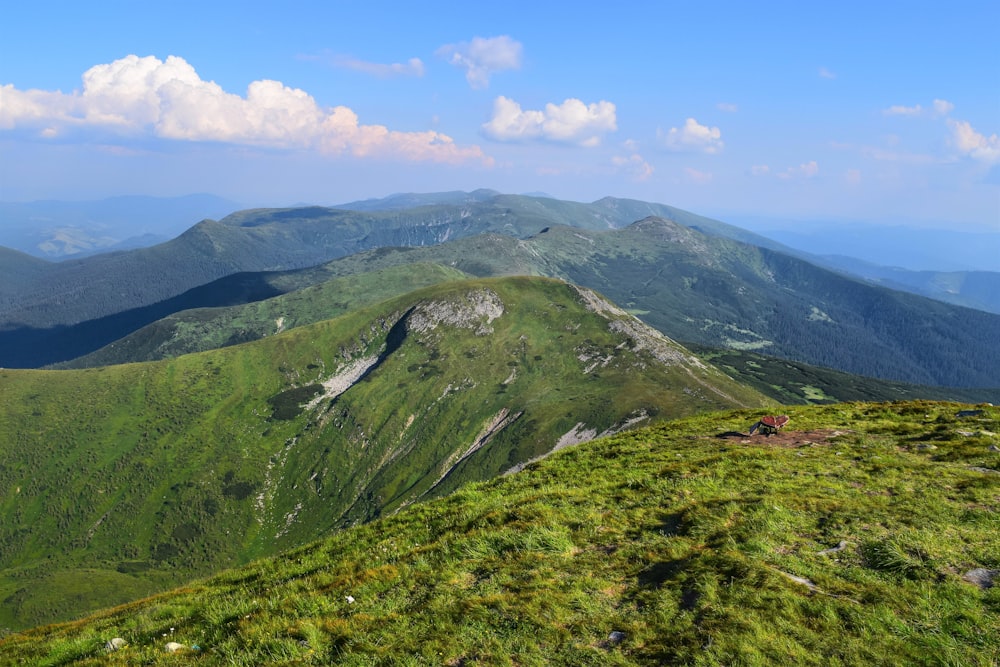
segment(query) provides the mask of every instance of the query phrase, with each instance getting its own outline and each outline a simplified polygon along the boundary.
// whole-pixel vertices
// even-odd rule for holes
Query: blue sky
[[[548,2],[462,3],[292,2],[7,3],[0,22],[0,200],[91,199],[127,194],[169,196],[208,191],[250,205],[329,204],[396,193],[491,188],[512,193],[544,192],[560,198],[589,201],[608,195],[660,202],[728,220],[756,218],[872,222],[1000,231],[1000,3]]]

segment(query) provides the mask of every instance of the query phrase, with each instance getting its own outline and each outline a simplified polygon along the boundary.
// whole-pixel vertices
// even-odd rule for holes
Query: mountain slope
[[[26,289],[19,289],[0,305],[0,329],[29,326],[38,329],[81,322],[156,303],[203,284],[237,272],[301,268],[368,249],[386,246],[424,246],[488,232],[524,238],[549,225],[563,224],[588,229],[618,228],[635,221],[635,209],[655,209],[665,215],[682,215],[711,227],[745,235],[741,230],[668,207],[621,200],[602,200],[591,205],[536,197],[501,195],[482,197],[472,194],[468,202],[431,204],[405,209],[354,211],[317,207],[245,210],[231,214],[220,221],[204,220],[169,242],[152,247],[50,264]],[[0,359],[0,364],[13,365],[9,360]],[[760,237],[762,243],[773,243]]]
[[[893,267],[885,267],[846,257],[826,256],[812,258],[811,262],[894,289],[906,291],[953,304],[1000,314],[1000,272],[978,271],[916,271]]]
[[[677,416],[728,406],[765,404],[761,394],[743,387],[592,292],[552,280],[521,278],[439,284],[329,320],[250,343],[166,361],[75,371],[0,371],[0,517],[0,626],[23,627],[145,594],[150,589],[298,545],[337,528],[378,517],[418,500],[446,494],[468,481],[489,478],[564,445],[651,419]]]
[[[1000,316],[958,307],[864,283],[780,253],[705,234],[662,218],[649,218],[622,229],[601,232],[556,226],[525,239],[487,234],[423,248],[382,249],[345,258],[300,272],[265,278],[275,290],[289,290],[353,272],[360,273],[417,262],[432,262],[475,275],[535,274],[552,276],[596,289],[674,339],[713,347],[751,350],[861,375],[916,384],[967,387],[995,387],[1000,377],[1000,349],[992,343],[1000,338]]]
[[[715,413],[645,428],[571,448],[512,476],[468,487],[445,499],[405,509],[373,524],[351,528],[320,542],[74,623],[42,628],[0,640],[0,656],[9,661],[36,664],[413,664],[720,665],[734,664],[857,665],[939,664],[989,667],[1000,653],[1000,588],[990,585],[1000,574],[1000,531],[996,530],[998,454],[989,449],[1000,429],[1000,414],[992,407],[973,417],[957,417],[957,404],[911,402],[890,404],[854,404],[794,409],[786,431],[771,437],[741,435],[758,412]],[[109,653],[103,647],[114,637],[126,645]],[[166,654],[167,641],[182,648]]]
[[[343,276],[282,294],[291,279],[288,274],[235,274],[190,291],[171,301],[95,322],[65,328],[66,346],[69,350],[76,340],[91,346],[93,338],[83,337],[92,324],[112,332],[125,316],[134,322],[155,319],[156,312],[167,312],[171,314],[91,353],[52,367],[62,369],[83,368],[164,359],[256,340],[285,330],[342,315],[353,309],[369,305],[428,285],[469,277],[459,270],[420,262],[400,265],[371,272]],[[190,309],[180,309],[181,302],[191,305]],[[25,338],[25,346],[30,347],[32,340]]]

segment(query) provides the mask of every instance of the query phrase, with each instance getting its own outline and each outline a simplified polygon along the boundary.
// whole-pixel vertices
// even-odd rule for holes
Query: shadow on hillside
[[[241,273],[232,275],[192,289],[177,296],[151,305],[75,324],[45,328],[25,327],[0,331],[0,368],[36,368],[71,360],[95,351],[169,315],[188,309],[231,306],[263,300],[285,293],[269,283],[266,273]]]

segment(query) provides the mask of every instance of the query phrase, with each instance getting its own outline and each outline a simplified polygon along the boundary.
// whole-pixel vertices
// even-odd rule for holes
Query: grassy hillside
[[[1000,586],[991,585],[1000,574],[998,409],[960,418],[958,404],[907,402],[794,408],[787,429],[773,437],[740,435],[760,413],[743,411],[708,414],[624,433],[559,452],[518,474],[467,487],[449,497],[417,506],[298,549],[70,624],[46,627],[0,639],[0,656],[7,661],[44,665],[149,664],[379,664],[752,665],[995,665],[1000,652]],[[103,646],[115,637],[127,643],[109,654]],[[167,654],[166,642],[180,644],[180,652]]]
[[[465,482],[492,477],[558,447],[646,421],[732,406],[764,404],[763,396],[740,385],[591,292],[552,280],[522,278],[450,283],[419,290],[336,318],[247,344],[165,361],[74,371],[0,371],[0,627],[21,627],[72,615],[306,542],[337,528],[372,519],[413,502],[451,492]]]
[[[279,296],[234,306],[200,307],[179,311],[144,327],[135,332],[96,351],[54,367],[59,368],[84,368],[169,358],[189,353],[210,350],[255,340],[300,326],[343,315],[353,309],[369,305],[428,285],[469,277],[458,270],[429,263],[412,263],[332,279]],[[241,278],[249,280],[248,274],[238,274],[187,294],[191,302],[218,294],[231,299],[239,293],[235,284]],[[257,296],[267,292],[280,293],[276,285],[284,285],[289,278],[281,274],[264,274],[259,281],[252,281],[262,289],[247,293]]]

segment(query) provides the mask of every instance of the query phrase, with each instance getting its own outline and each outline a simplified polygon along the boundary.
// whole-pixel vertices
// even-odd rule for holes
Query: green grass
[[[959,419],[957,403],[906,402],[789,408],[792,422],[778,437],[719,437],[746,429],[758,412],[717,412],[664,423],[566,449],[513,476],[467,486],[448,497],[411,507],[370,524],[347,529],[319,542],[73,623],[13,634],[0,642],[0,660],[37,664],[327,664],[368,665],[462,664],[933,665],[995,665],[1000,654],[1000,588],[983,590],[961,579],[972,568],[1000,569],[999,476],[975,468],[1000,469],[1000,456],[987,447],[997,436],[967,437],[968,429],[1000,433],[1000,410],[988,407],[981,418]],[[102,645],[116,635],[129,642],[125,649],[105,655]],[[162,647],[170,640],[199,649],[167,656]],[[916,448],[932,433],[937,450]],[[845,549],[822,554],[843,540]]]
[[[162,319],[88,355],[54,366],[60,368],[81,368],[164,359],[256,340],[294,328],[341,316],[355,309],[371,305],[422,287],[468,277],[460,271],[430,263],[416,262],[352,275],[333,277],[323,272],[325,280],[313,285],[317,270],[307,270],[282,274],[264,274],[275,289],[288,292],[276,297],[237,306],[185,310]]]
[[[328,320],[249,343],[163,361],[75,371],[0,371],[0,627],[22,628],[68,618],[303,544],[336,529],[389,514],[411,503],[449,493],[467,482],[488,479],[551,450],[562,436],[578,428],[601,434],[639,416],[654,420],[743,405],[764,405],[765,397],[734,382],[667,340],[657,343],[671,359],[659,362],[634,339],[612,330],[614,321],[635,322],[623,314],[599,315],[589,310],[575,287],[548,279],[517,278],[454,282],[426,288]],[[319,385],[363,359],[380,361],[336,399],[316,396]],[[474,313],[478,302],[493,299],[496,318]],[[77,571],[92,572],[87,578],[62,575]]]

